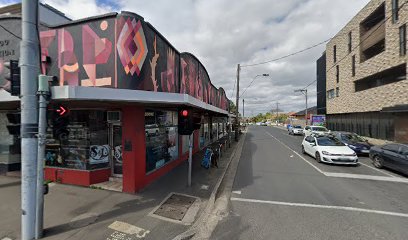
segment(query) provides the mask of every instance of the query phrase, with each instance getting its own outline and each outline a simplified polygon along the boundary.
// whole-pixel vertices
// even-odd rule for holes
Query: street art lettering
[[[113,154],[115,161],[115,162],[120,163],[122,163],[122,145],[117,145],[119,146],[115,146],[114,149],[114,156]]]
[[[108,145],[91,145],[89,150],[90,152],[89,163],[92,164],[96,164],[109,162],[110,146]]]

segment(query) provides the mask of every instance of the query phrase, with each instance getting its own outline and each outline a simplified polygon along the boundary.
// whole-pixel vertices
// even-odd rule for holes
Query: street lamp
[[[240,99],[239,91],[239,87],[240,73],[241,67],[239,63],[237,66],[237,83],[236,102],[236,122],[235,137],[235,141],[238,141],[239,129],[240,122],[239,121],[239,97]],[[246,88],[241,96],[241,98],[246,91],[252,84],[257,77],[262,76],[269,76],[269,74],[260,74],[255,76],[247,88]]]
[[[293,91],[296,92],[300,92],[305,95],[306,102],[305,117],[305,126],[308,125],[308,108],[307,99],[308,101],[307,93],[307,89],[297,89]]]

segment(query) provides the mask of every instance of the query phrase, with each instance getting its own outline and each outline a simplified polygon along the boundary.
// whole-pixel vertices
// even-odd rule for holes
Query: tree
[[[229,102],[229,112],[231,113],[235,113],[236,111],[236,105],[232,102],[234,101],[228,100]]]

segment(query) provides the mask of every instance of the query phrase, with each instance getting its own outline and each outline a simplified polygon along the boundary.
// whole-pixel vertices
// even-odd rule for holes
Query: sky
[[[339,32],[370,0],[249,0],[242,1],[230,0],[116,0],[41,0],[74,19],[78,19],[109,12],[131,11],[144,17],[145,21],[149,22],[159,31],[181,52],[190,52],[199,58],[206,68],[214,85],[225,89],[228,98],[235,102],[235,93],[234,89],[237,72],[237,64],[248,65],[263,62],[293,53],[329,39]],[[247,89],[243,97],[245,101],[245,116],[251,116],[276,109],[276,102],[279,101],[279,108],[286,112],[303,110],[305,106],[305,97],[300,93],[295,93],[294,89],[303,88],[316,79],[316,60],[321,56],[325,49],[325,43],[311,50],[279,61],[261,65],[241,68],[240,77],[240,92],[242,93],[252,80],[256,77],[251,87]],[[308,98],[309,106],[316,106],[316,83],[308,87]],[[11,0],[0,0],[0,5],[5,3],[16,2]],[[257,76],[263,74],[269,74],[269,77]],[[242,99],[239,107],[242,112]]]

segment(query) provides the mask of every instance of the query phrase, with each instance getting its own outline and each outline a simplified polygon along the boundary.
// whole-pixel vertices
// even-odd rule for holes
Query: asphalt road
[[[318,163],[313,158],[300,154],[302,136],[289,136],[285,130],[273,127],[251,126],[247,134],[235,179],[231,196],[229,214],[220,221],[213,233],[211,239],[351,239],[408,239],[408,179],[391,171],[374,169],[368,157],[360,157],[361,164],[357,167],[349,166],[336,166]]]

